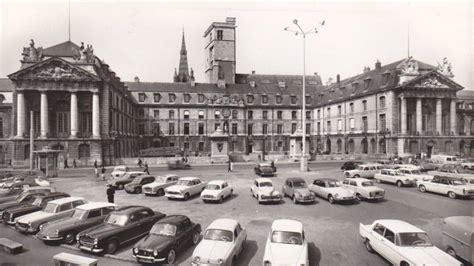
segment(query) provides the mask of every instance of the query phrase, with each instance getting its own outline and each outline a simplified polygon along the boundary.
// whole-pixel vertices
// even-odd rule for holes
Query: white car
[[[441,266],[450,265],[463,265],[457,260],[432,244],[427,233],[420,229],[406,222],[398,220],[377,220],[368,225],[359,224],[359,234],[363,239],[366,247],[369,252],[376,252],[386,259],[394,265],[408,266],[409,265],[437,265]]]
[[[473,170],[474,170],[474,162],[470,160],[464,159],[462,160],[461,160],[460,164],[464,169]]]
[[[419,192],[432,192],[440,194],[447,195],[449,198],[454,199],[460,197],[469,197],[474,196],[474,187],[468,184],[464,179],[460,178],[456,178],[445,176],[436,176],[431,180],[425,181],[421,181],[417,184]]]
[[[161,196],[165,195],[165,190],[166,188],[176,184],[179,178],[179,176],[172,174],[168,174],[170,175],[160,176],[156,177],[154,182],[142,186],[143,193],[148,196],[153,195]]]
[[[311,185],[309,185],[309,190],[319,197],[326,199],[332,204],[342,201],[354,201],[356,198],[354,192],[348,189],[343,187],[339,184],[337,180],[329,178],[321,178],[319,179],[315,179]]]
[[[130,171],[130,168],[126,166],[122,165],[120,166],[116,166],[113,170],[111,174],[111,177],[114,178],[120,178],[124,176],[126,172]]]
[[[217,181],[212,181],[208,183],[206,187],[201,193],[200,197],[203,201],[204,202],[213,201],[217,201],[221,203],[223,202],[225,198],[232,196],[233,192],[233,188],[226,182],[228,181],[219,180],[215,180]]]
[[[241,227],[240,223],[236,220],[232,219],[217,219],[210,224],[204,233],[203,239],[194,250],[192,257],[192,261],[191,265],[195,266],[202,265],[223,265],[225,266],[238,265],[237,259],[243,250],[246,242],[247,234],[246,229]]]
[[[399,187],[406,186],[415,186],[416,184],[417,179],[414,178],[409,176],[406,176],[398,170],[392,169],[382,169],[381,172],[375,175],[375,179],[376,179],[382,182],[386,182],[395,184]]]
[[[421,167],[416,165],[410,164],[395,164],[395,167],[392,168],[397,169],[403,168],[407,169],[420,170],[421,168]]]
[[[365,178],[374,178],[374,175],[380,171],[380,169],[384,166],[377,164],[361,164],[356,167],[356,168],[352,170],[348,170],[344,171],[344,177],[349,178],[356,178],[360,177]]]
[[[181,199],[188,200],[191,196],[199,194],[206,188],[207,182],[202,182],[199,178],[195,177],[183,177],[178,179],[178,181],[176,184],[165,189],[165,196],[169,199]]]
[[[419,181],[425,181],[432,180],[433,178],[433,176],[428,174],[423,174],[420,169],[402,168],[397,169],[404,175],[409,178],[412,178],[416,179],[417,183]]]
[[[271,232],[269,234],[266,243],[263,261],[264,266],[290,265],[305,266],[309,265],[308,252],[308,244],[305,235],[303,225],[301,222],[295,220],[285,219],[278,219],[273,221],[271,228]]]
[[[370,180],[362,178],[355,178],[353,179],[346,179],[342,182],[342,186],[352,191],[355,195],[358,200],[366,199],[369,200],[383,200],[385,193],[384,189],[375,186],[374,182]]]
[[[282,199],[282,195],[274,188],[273,183],[270,179],[266,178],[257,178],[254,182],[250,189],[251,192],[253,197],[255,197],[258,201],[258,203],[267,202],[280,202]]]

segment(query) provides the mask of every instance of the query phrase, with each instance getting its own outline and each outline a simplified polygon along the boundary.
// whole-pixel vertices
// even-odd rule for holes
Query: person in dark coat
[[[144,172],[145,173],[148,175],[150,174],[149,171],[148,165],[146,161],[145,160],[144,167],[145,167]]]
[[[98,164],[96,159],[94,163],[94,168],[98,168]]]
[[[102,166],[101,173],[101,175],[104,182],[105,180],[105,176],[106,170],[105,166]]]
[[[75,159],[73,159],[73,168],[77,168],[77,164]]]
[[[139,157],[138,160],[137,164],[141,169],[142,165],[142,161]]]
[[[229,157],[228,164],[228,172],[231,172],[232,171],[232,167],[230,166],[232,166],[232,162],[230,158]]]
[[[107,186],[106,195],[107,193],[108,202],[110,203],[114,203],[114,200],[115,188],[109,184]]]
[[[68,163],[67,157],[64,161],[64,169],[65,169],[69,168]]]

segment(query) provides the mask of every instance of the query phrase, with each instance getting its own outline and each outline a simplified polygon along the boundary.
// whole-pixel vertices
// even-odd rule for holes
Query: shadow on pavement
[[[253,240],[248,240],[247,238],[244,249],[240,255],[237,260],[238,261],[238,265],[251,265],[250,262],[257,252],[258,248],[257,242]]]
[[[309,265],[314,266],[318,266],[320,265],[321,257],[321,252],[317,246],[312,242],[309,242],[308,245],[308,253]]]

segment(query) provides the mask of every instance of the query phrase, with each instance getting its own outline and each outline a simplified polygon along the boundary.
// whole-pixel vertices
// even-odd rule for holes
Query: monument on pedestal
[[[290,135],[290,151],[289,155],[290,159],[295,160],[300,160],[302,155],[302,140],[303,132],[301,128],[298,128],[294,133]],[[309,141],[310,140],[306,139],[306,148],[305,155],[308,155],[309,147]]]
[[[210,135],[211,143],[211,161],[215,163],[218,162],[224,163],[225,162],[229,159],[228,154],[228,135],[224,133],[220,126],[215,130],[215,132]]]

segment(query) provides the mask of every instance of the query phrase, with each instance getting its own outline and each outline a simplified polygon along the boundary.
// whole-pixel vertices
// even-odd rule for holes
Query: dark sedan
[[[344,171],[348,170],[352,170],[356,169],[358,165],[363,164],[363,162],[359,161],[347,161],[341,166],[341,170]]]
[[[256,174],[263,177],[264,176],[274,176],[275,170],[271,165],[272,164],[263,163],[259,163],[254,169],[255,174]]]
[[[0,203],[1,203],[13,200],[17,197],[16,196],[23,192],[23,189],[28,187],[37,186],[39,185],[32,181],[26,181],[24,182],[18,182],[13,184],[9,189],[4,192],[0,192]]]
[[[72,216],[48,223],[41,227],[40,231],[36,236],[37,238],[42,240],[47,243],[56,242],[63,242],[67,244],[72,244],[75,242],[77,233],[94,226],[101,224],[109,213],[110,213],[116,209],[116,205],[111,203],[103,202],[92,202],[76,207]]]
[[[182,161],[183,160],[174,160],[176,161],[171,161],[167,162],[168,169],[171,170],[187,169],[191,169],[191,165],[187,163]]]
[[[17,196],[13,201],[6,202],[0,204],[0,218],[2,214],[6,209],[7,209],[19,206],[32,203],[35,199],[35,196],[41,196],[46,194],[50,192],[46,191],[38,191],[32,190],[34,191],[25,191]]]
[[[78,247],[82,250],[94,253],[104,253],[113,254],[122,246],[134,240],[141,238],[149,232],[154,223],[166,216],[164,213],[156,212],[147,207],[139,206],[129,206],[127,207],[123,207],[109,214],[103,223],[81,232],[77,235]]]
[[[142,192],[142,186],[150,183],[154,182],[156,178],[154,176],[148,175],[141,175],[143,176],[138,176],[133,179],[133,181],[126,185],[125,186],[125,191],[128,193],[137,193],[137,194]]]
[[[173,215],[165,218],[154,224],[148,235],[145,238],[138,242],[132,250],[132,256],[140,263],[164,263],[172,265],[175,263],[176,255],[177,252],[181,252],[192,245],[196,245],[199,241],[201,230],[201,225],[190,221],[188,217],[181,215]]]
[[[42,210],[46,204],[50,201],[70,196],[69,194],[60,192],[55,192],[42,196],[36,196],[34,201],[30,204],[26,204],[8,209],[4,211],[1,217],[3,222],[10,225],[15,225],[15,219],[21,216],[38,211]]]

